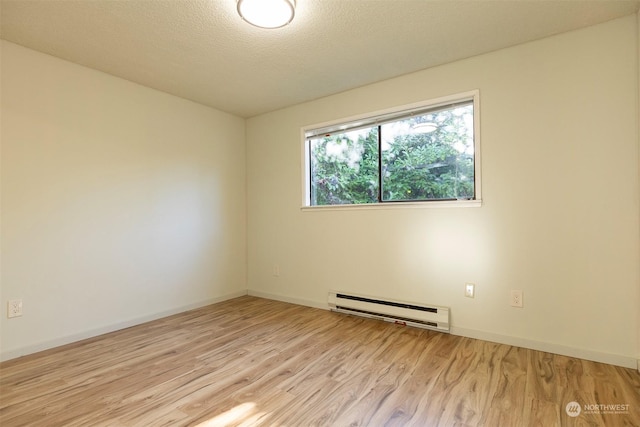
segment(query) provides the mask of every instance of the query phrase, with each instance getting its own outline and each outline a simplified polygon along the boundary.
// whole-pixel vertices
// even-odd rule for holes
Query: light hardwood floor
[[[0,426],[172,426],[194,425],[334,426],[627,426],[640,426],[640,375],[635,370],[403,326],[246,296],[0,364]],[[565,407],[571,401],[580,403],[582,411],[577,417],[568,417]],[[622,405],[617,411],[589,405],[614,405]]]

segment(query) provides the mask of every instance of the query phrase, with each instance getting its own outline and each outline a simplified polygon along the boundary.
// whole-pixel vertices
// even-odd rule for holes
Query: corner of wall
[[[636,14],[636,30],[637,34],[636,41],[637,52],[636,59],[636,71],[638,75],[636,106],[637,136],[638,143],[637,146],[638,147],[639,181],[640,183],[640,8]],[[640,310],[637,313],[637,350],[638,360],[637,369],[640,373]],[[639,217],[638,219],[640,222],[640,209],[638,213]],[[640,306],[640,301],[638,301],[638,306]],[[638,287],[640,288],[640,283],[638,283]]]

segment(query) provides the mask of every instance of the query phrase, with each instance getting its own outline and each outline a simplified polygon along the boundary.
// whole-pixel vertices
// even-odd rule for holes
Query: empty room
[[[0,426],[14,426],[640,426],[640,1],[429,0],[0,0]]]

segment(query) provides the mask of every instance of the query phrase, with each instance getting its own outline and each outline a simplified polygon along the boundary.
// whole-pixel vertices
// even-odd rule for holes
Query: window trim
[[[302,148],[301,152],[302,180],[302,203],[301,210],[306,211],[365,209],[429,208],[470,207],[480,207],[482,203],[482,194],[481,181],[482,169],[481,165],[480,102],[479,89],[438,98],[390,108],[302,127],[301,134]],[[311,205],[310,177],[310,148],[311,130],[317,131],[316,136],[331,129],[340,130],[339,126],[360,121],[369,125],[402,117],[413,112],[447,106],[460,102],[467,102],[472,100],[474,112],[474,182],[475,198],[471,200],[435,200],[413,201],[394,201],[379,203],[328,205]]]

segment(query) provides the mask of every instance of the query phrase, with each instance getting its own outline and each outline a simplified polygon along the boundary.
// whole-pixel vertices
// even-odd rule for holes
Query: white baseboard
[[[501,335],[497,334],[452,326],[451,329],[451,334],[461,336],[525,348],[572,357],[598,362],[635,369],[637,366],[636,358],[590,350],[576,348],[553,343],[541,342],[517,337]]]
[[[8,360],[64,345],[123,329],[194,309],[239,297],[247,295],[247,291],[243,290],[218,297],[205,300],[168,310],[114,324],[99,328],[89,330],[79,333],[35,344],[0,353],[0,361]]]
[[[111,332],[183,312],[235,298],[248,295],[304,306],[328,310],[328,305],[326,301],[322,302],[253,290],[246,290],[233,293],[146,316],[141,317],[127,321],[40,343],[1,353],[0,361],[8,360]],[[631,357],[575,348],[562,345],[531,340],[464,328],[460,328],[451,325],[451,334],[461,336],[536,350],[614,365],[638,370],[640,373],[640,359]]]
[[[253,290],[248,290],[248,295],[273,300],[299,305],[316,308],[327,310],[329,309],[327,302],[319,303],[315,301],[304,299],[286,296],[282,295],[269,293]]]
[[[516,337],[469,329],[456,327],[452,325],[450,331],[452,335],[461,336],[525,348],[572,357],[619,366],[640,370],[640,361],[633,357],[612,354],[582,349],[556,344],[525,339]],[[320,303],[315,301],[262,292],[249,289],[248,294],[249,295],[311,307],[329,310],[327,302]]]

